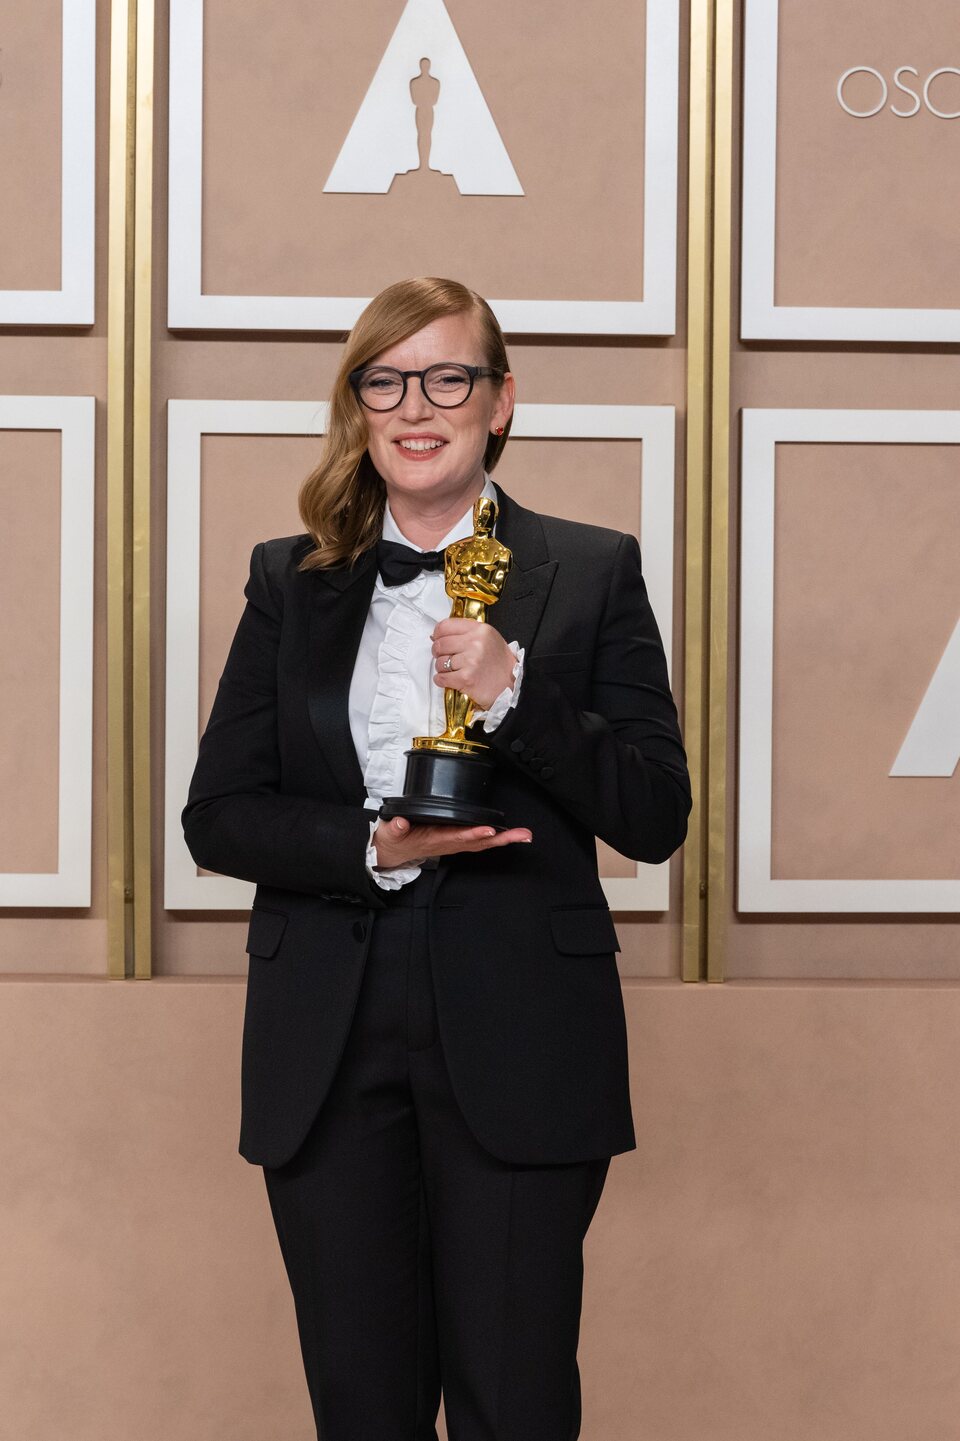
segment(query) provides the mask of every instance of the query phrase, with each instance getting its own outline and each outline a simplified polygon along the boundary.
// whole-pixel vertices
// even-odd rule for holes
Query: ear
[[[507,372],[498,393],[496,402],[491,420],[491,429],[500,426],[506,426],[513,412],[516,392],[515,380],[512,373]]]

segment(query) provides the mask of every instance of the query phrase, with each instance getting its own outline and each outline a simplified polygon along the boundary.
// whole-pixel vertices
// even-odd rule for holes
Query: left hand
[[[438,622],[433,632],[433,654],[435,658],[434,684],[442,688],[454,688],[468,694],[479,708],[487,709],[504,688],[513,684],[513,670],[516,659],[507,642],[499,632],[488,624],[464,617],[448,617]],[[451,656],[451,668],[444,671],[443,666],[445,656]]]

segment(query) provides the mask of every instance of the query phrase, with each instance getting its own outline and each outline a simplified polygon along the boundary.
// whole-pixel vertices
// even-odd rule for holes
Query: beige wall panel
[[[955,1352],[960,1316],[960,1084],[955,1063],[960,991],[956,986],[686,986],[676,981],[625,984],[638,1150],[615,1157],[586,1244],[581,1341],[585,1441],[755,1441],[850,1441],[953,1437],[960,1398]],[[5,1435],[37,1441],[314,1441],[294,1314],[260,1171],[238,1157],[240,1040],[244,987],[234,981],[18,982],[0,982],[0,1086],[7,1118],[0,1186],[0,1289],[17,1304],[0,1306],[0,1377]]]
[[[300,482],[317,461],[318,441],[307,437],[208,435],[202,439],[200,685],[198,736],[206,725],[227,654],[242,609],[251,549],[256,540],[303,531],[295,501]],[[562,440],[515,440],[509,444],[495,475],[521,503],[542,511],[618,528],[639,535],[642,462],[641,441]],[[679,924],[679,875],[674,875],[670,914],[619,919],[623,974],[670,975],[678,968]],[[245,969],[242,928],[235,920],[213,919],[178,925],[178,940],[186,942],[161,968],[173,974],[233,974]],[[598,848],[602,876],[635,875],[635,864],[601,843]],[[675,677],[682,671],[679,641],[672,666]]]
[[[166,0],[158,0],[156,12],[156,59],[158,80],[155,97],[154,170],[159,179],[154,200],[154,353],[152,565],[155,660],[151,698],[154,736],[152,787],[154,830],[154,967],[157,974],[237,974],[244,966],[245,919],[225,920],[222,913],[170,913],[162,908],[163,706],[165,534],[166,398],[175,397],[311,400],[328,396],[341,353],[340,344],[291,334],[217,337],[171,334],[166,328],[167,219],[167,137],[168,9]],[[674,695],[682,706],[682,647],[683,621],[682,560],[685,543],[682,489],[686,408],[685,293],[678,291],[677,335],[651,341],[563,339],[547,344],[507,337],[520,400],[533,403],[666,404],[676,407],[678,499],[675,544],[678,577],[674,599],[675,616]],[[235,280],[242,269],[246,280],[238,289],[256,291],[263,281],[255,267],[266,264],[273,281],[285,277],[282,290],[292,294],[316,284],[324,294],[336,265],[347,262],[324,248],[336,244],[336,235],[303,223],[300,205],[280,223],[252,216],[251,196],[235,183],[235,166],[246,163],[235,131],[229,166],[222,167],[211,183],[226,185],[233,194],[233,222],[240,225],[242,238],[232,259]],[[313,12],[298,5],[284,10],[292,30],[279,33],[273,18],[268,25],[261,9],[257,23],[234,10],[238,64],[251,86],[256,109],[265,114],[273,103],[265,62],[273,56],[289,67],[289,89],[309,110],[324,93],[314,74],[337,31],[327,25],[305,60],[290,42],[296,27],[314,23]],[[514,75],[511,45],[503,44],[503,35],[527,35],[534,21],[514,10],[497,34],[487,12],[474,14],[462,2],[449,8],[523,181],[524,153],[514,153],[511,108],[519,105],[531,138],[546,132],[542,111],[528,123],[529,86],[519,81],[500,88],[499,74]],[[621,973],[669,977],[680,972],[680,866],[674,862],[671,883],[671,910],[664,918],[617,916]],[[303,147],[298,132],[260,165],[252,197],[265,214],[286,197],[269,189],[271,166],[294,178],[296,195],[308,205],[320,195],[327,172],[310,147]],[[225,590],[204,621],[204,647],[222,646],[239,618],[250,547],[237,539],[224,566],[234,566],[233,576],[224,575]],[[363,285],[386,284],[406,274],[429,273],[431,268],[484,285],[483,277],[467,275],[461,268],[461,250],[449,240],[434,265],[426,249],[418,249],[384,266]],[[349,66],[358,105],[403,6],[386,7],[378,0],[381,35],[372,57],[340,53],[340,64]],[[634,226],[622,220],[633,201],[618,195],[614,227],[602,236],[605,284],[608,252],[622,229],[628,239],[629,275],[639,280],[642,251],[642,215]],[[555,13],[536,39],[551,66],[555,59],[568,77],[580,61],[572,52],[556,58]],[[216,267],[227,264],[227,255],[218,262],[218,244],[229,247],[231,226],[224,209],[216,226],[221,236],[204,232],[205,259]],[[679,115],[686,115],[688,20],[685,7],[681,7]],[[642,59],[643,11],[620,4],[629,35],[635,35]],[[643,113],[639,103],[627,130],[636,122],[638,206],[642,171]],[[252,539],[302,530],[298,519],[291,524],[278,518],[257,533]],[[537,275],[543,278],[544,251],[554,248],[555,232],[536,234]],[[217,134],[217,80],[208,90],[213,102],[206,112],[206,140]],[[678,189],[682,207],[686,196],[685,125],[681,125]],[[227,65],[220,75],[235,118],[241,101]],[[565,244],[588,223],[588,211],[581,199],[575,220],[564,230]],[[227,287],[232,278],[227,271],[204,269],[204,286]],[[516,201],[462,197],[467,216],[488,203],[508,207]],[[216,662],[204,661],[204,684],[211,701],[219,675]],[[598,154],[600,161],[610,151],[610,105],[602,113],[604,128]],[[505,483],[521,442],[512,442],[497,476]],[[492,250],[508,242],[499,219],[486,238]],[[228,12],[219,0],[207,10],[222,30]],[[603,851],[604,872],[615,875],[624,863]],[[600,34],[585,44],[586,66],[604,40]],[[367,205],[367,197],[332,196],[322,201]],[[350,17],[350,25],[373,23],[374,8]],[[642,96],[634,66],[631,55],[629,96]],[[288,144],[299,158],[291,171],[283,153]],[[343,82],[334,75],[329,80],[332,94],[341,93]],[[258,43],[262,46],[257,75],[250,77]],[[279,443],[295,448],[311,442],[293,438]],[[262,442],[241,440],[237,454]],[[263,144],[253,137],[254,153],[263,159]],[[204,443],[218,447],[227,438],[211,437]],[[570,294],[585,277],[574,273]],[[522,287],[511,283],[509,293],[522,294]],[[535,62],[530,53],[521,63],[527,68]],[[311,467],[309,453],[298,478]],[[422,241],[429,244],[430,230],[424,226]],[[680,233],[685,234],[685,216],[681,212]],[[330,140],[330,164],[337,148]],[[390,194],[377,203],[393,204]],[[214,49],[225,56],[224,43]],[[593,11],[593,30],[600,29]],[[297,488],[292,469],[289,484]]]
[[[935,69],[957,64],[955,0],[921,0],[906,13],[902,0],[872,0],[868,8],[857,0],[770,0],[779,7],[776,243],[775,300],[779,305],[950,308],[960,306],[955,187],[943,181],[956,170],[957,124],[932,113],[922,102],[923,83]],[[838,81],[848,68],[869,64],[885,78],[889,93],[886,106],[875,116],[859,119],[846,113],[835,96]],[[868,111],[881,102],[882,88],[874,75],[856,74],[845,82],[842,96],[851,110]],[[939,76],[930,89],[931,102],[941,111],[960,111],[960,75]],[[900,77],[921,100],[917,114],[898,117],[891,107],[910,112],[917,101],[894,84],[895,70],[910,64],[920,73]]]
[[[106,396],[107,242],[109,87],[110,10],[106,0],[97,5],[96,30],[97,57],[96,118],[98,141],[96,183],[95,324],[81,333],[34,333],[24,326],[5,331],[0,342],[0,394],[94,395],[99,401],[95,461],[95,574],[94,578],[92,896],[91,908],[65,909],[20,908],[0,910],[0,973],[105,973],[107,954],[106,890],[107,884],[106,788],[106,428],[102,417]],[[43,29],[43,65],[56,55],[55,85],[59,118],[60,60],[49,27],[54,23],[59,37],[60,7],[45,0],[26,6],[0,0],[0,64],[5,83],[0,89],[0,116],[4,115],[4,93],[12,61],[5,35],[18,33],[21,22]],[[56,221],[51,232],[55,239],[53,281],[46,275],[23,283],[35,285],[59,284],[59,178],[56,185]],[[0,288],[10,284],[3,271],[4,214],[0,212]],[[24,237],[17,226],[14,251],[24,248]],[[50,143],[56,146],[59,177],[59,128]],[[11,174],[6,158],[0,158],[0,173]],[[18,538],[18,544],[32,545],[28,535]],[[40,236],[37,242],[42,255],[45,243]],[[28,190],[36,182],[28,174]],[[45,604],[35,596],[33,605]]]
[[[739,612],[737,590],[737,558],[739,523],[739,410],[754,406],[955,409],[960,391],[960,360],[955,347],[850,345],[777,342],[740,342],[733,327],[730,380],[730,467],[729,562],[731,583],[727,703],[730,720],[727,733],[726,876],[727,927],[723,937],[725,974],[729,978],[960,978],[960,916],[913,917],[845,915],[841,917],[740,915],[735,911],[737,686]],[[740,216],[740,170],[733,165],[732,315],[740,313],[739,238]],[[864,63],[865,29],[853,52],[835,53],[835,78],[851,64]],[[911,55],[901,51],[896,63],[921,63],[913,58],[926,43],[920,24],[902,32],[909,36]],[[734,6],[734,65],[738,74],[740,63],[740,7]],[[816,562],[819,529],[808,521],[807,550]],[[733,85],[734,135],[740,135],[740,85]],[[804,215],[802,234],[818,221],[815,200]],[[884,621],[897,617],[897,595],[891,594],[884,609]],[[855,170],[857,187],[870,183],[865,162]],[[777,293],[782,303],[807,299],[790,292]],[[913,455],[924,448],[910,448],[909,475],[915,474]],[[830,275],[818,260],[820,284]],[[907,296],[883,303],[915,303]],[[803,7],[789,5],[790,18]],[[777,224],[781,240],[790,231]],[[784,835],[783,811],[776,819]],[[778,183],[788,174],[781,165]],[[781,26],[787,8],[780,4]],[[953,63],[948,56],[937,63]]]
[[[198,735],[205,729],[232,638],[245,605],[243,590],[249,575],[250,554],[256,541],[303,532],[296,501],[299,484],[316,463],[318,442],[308,437],[206,435],[201,441],[200,572],[200,671]]]
[[[280,12],[265,0],[206,0],[204,33],[203,244],[202,289],[207,294],[368,295],[403,274],[454,274],[491,298],[642,300],[645,5],[634,0],[595,0],[588,6],[557,6],[549,0],[488,0],[483,6],[452,0],[446,5],[525,192],[522,197],[460,196],[453,178],[425,170],[396,178],[388,195],[323,194],[324,185],[403,10],[399,1],[288,0]]]
[[[540,512],[626,531],[640,537],[642,441],[560,440],[518,440],[509,442],[496,472],[496,480],[522,504]],[[591,586],[590,574],[583,574],[584,588]]]
[[[0,430],[0,534],[5,538],[3,567],[0,573],[0,696],[0,794],[3,798],[3,823],[0,829],[0,872],[57,872],[58,864],[60,597],[60,475],[61,436],[59,432]]]
[[[777,446],[774,630],[774,732],[772,870],[774,878],[952,878],[960,874],[960,770],[952,777],[889,777],[889,772],[960,614],[960,489],[957,445],[783,444]]]
[[[0,0],[0,174],[3,178],[3,202],[0,206],[0,290],[17,289],[58,290],[61,282],[61,152],[62,0]]]

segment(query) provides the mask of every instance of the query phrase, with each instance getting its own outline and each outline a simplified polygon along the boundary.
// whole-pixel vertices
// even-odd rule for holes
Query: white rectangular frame
[[[740,334],[742,339],[857,340],[915,342],[955,342],[960,340],[960,309],[889,307],[829,307],[777,305],[774,300],[776,246],[775,225],[777,125],[777,79],[779,0],[746,0],[744,25],[743,136],[741,256],[741,311]]]
[[[168,328],[319,331],[350,330],[370,297],[205,295],[202,291],[203,0],[170,0]],[[647,0],[645,95],[643,301],[494,300],[490,302],[504,331],[510,334],[546,334],[673,335],[676,329],[676,279],[679,101],[679,0]]]
[[[184,839],[180,819],[197,757],[199,694],[200,510],[202,436],[208,434],[321,435],[328,407],[320,402],[171,399],[168,403],[166,649],[166,722],[164,838],[164,906],[180,910],[248,910],[254,898],[254,884],[231,877],[199,876]],[[640,523],[646,585],[662,636],[669,671],[672,667],[673,627],[675,470],[675,409],[668,406],[593,405],[517,405],[511,435],[523,439],[638,439],[643,445]],[[669,907],[669,861],[658,865],[637,864],[635,877],[604,878],[603,885],[610,906],[617,911],[666,911]]]
[[[56,290],[0,290],[0,325],[93,325],[95,317],[95,116],[96,90],[96,0],[62,0],[61,221],[61,287]]]
[[[0,395],[0,430],[59,430],[62,436],[61,467],[60,553],[58,866],[56,872],[0,872],[0,907],[88,907],[91,903],[92,761],[95,418],[95,397]]]
[[[738,906],[740,912],[866,913],[944,913],[960,911],[960,879],[775,879],[772,875],[772,811],[775,470],[777,442],[932,444],[960,444],[960,411],[925,410],[744,408],[742,414],[741,498]]]

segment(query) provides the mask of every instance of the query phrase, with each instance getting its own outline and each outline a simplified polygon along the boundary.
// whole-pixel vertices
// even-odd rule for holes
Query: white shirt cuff
[[[492,731],[503,719],[509,710],[515,706],[519,698],[523,672],[524,650],[515,640],[508,643],[516,659],[513,669],[513,681],[511,686],[506,686],[493,701],[488,709],[475,709],[472,714],[471,721],[483,719],[483,730],[487,732]]]
[[[377,867],[377,851],[372,837],[380,819],[376,817],[370,821],[370,830],[365,859],[367,871],[376,884],[385,890],[395,890],[415,879],[420,874],[421,866],[416,860],[403,865],[391,867]]]

